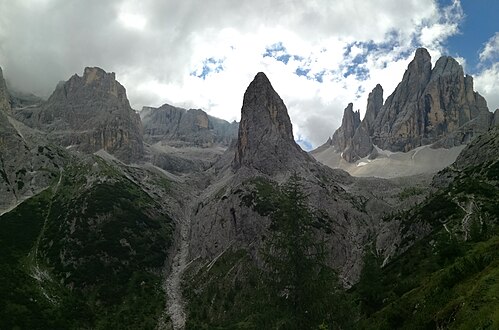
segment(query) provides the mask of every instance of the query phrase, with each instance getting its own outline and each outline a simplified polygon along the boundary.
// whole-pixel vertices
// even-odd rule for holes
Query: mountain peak
[[[114,71],[109,73],[98,67],[86,67],[82,76],[75,74],[67,81],[59,84],[50,98],[65,99],[77,96],[87,95],[95,99],[105,99],[114,98],[119,100],[124,106],[129,107],[129,103],[126,94],[125,88],[116,80]]]
[[[53,139],[63,146],[70,147],[83,152],[91,153],[103,149],[111,153],[124,162],[129,162],[139,160],[143,154],[142,127],[139,115],[130,107],[125,88],[116,80],[114,73],[108,73],[99,67],[86,67],[82,76],[74,75],[67,81],[59,84],[46,102],[42,103],[39,107],[17,112],[18,118],[30,126],[53,133]]]
[[[432,71],[432,78],[434,79],[443,76],[452,75],[456,75],[459,77],[464,76],[463,68],[455,59],[449,56],[441,56],[437,61]]]
[[[437,147],[451,147],[467,143],[474,136],[486,131],[493,120],[483,97],[473,90],[473,77],[464,75],[462,66],[453,58],[448,56],[440,57],[432,70],[431,57],[425,48],[418,48],[401,81],[383,105],[383,89],[378,84],[369,95],[365,117],[360,126],[354,125],[353,113],[350,107],[345,110],[342,125],[333,135],[332,143],[335,149],[349,162],[357,160],[370,154],[374,145],[382,149],[394,152],[406,152],[423,145],[432,144]]]
[[[272,86],[269,80],[263,72],[259,72],[249,85],[244,95],[235,157],[233,163],[235,169],[245,166],[251,167],[268,174],[274,173],[282,167],[288,167],[290,159],[309,159],[308,155],[295,143],[293,136],[292,125],[286,107],[284,103]]]
[[[402,82],[406,82],[402,86],[399,84],[398,90],[403,93],[404,93],[411,89],[411,94],[419,96],[422,91],[428,82],[430,78],[432,70],[431,57],[428,51],[424,48],[418,48],[413,59],[409,64],[407,69],[403,77]]]
[[[429,60],[431,60],[431,57],[427,49],[422,47],[417,49],[416,50],[414,59],[420,59],[424,61]]]
[[[102,69],[98,67],[86,67],[84,70],[83,78],[85,82],[85,84],[89,84],[95,81],[108,78],[109,79],[115,81],[115,74],[114,72],[108,73]]]
[[[344,113],[341,126],[338,129],[333,135],[332,140],[332,144],[339,150],[344,150],[351,142],[356,130],[360,124],[360,111],[353,111],[353,104],[349,103],[347,107],[344,109]]]

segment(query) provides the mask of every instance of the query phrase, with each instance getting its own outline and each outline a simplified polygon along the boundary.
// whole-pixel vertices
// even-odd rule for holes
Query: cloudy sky
[[[85,66],[97,66],[116,73],[116,77],[126,88],[132,106],[139,111],[144,105],[157,106],[167,103],[188,108],[202,108],[210,114],[228,120],[239,120],[243,94],[247,86],[258,71],[264,71],[288,107],[297,139],[307,149],[321,145],[340,124],[343,110],[350,101],[364,114],[368,94],[378,82],[383,86],[385,98],[391,93],[402,76],[417,47],[427,47],[434,63],[440,55],[451,55],[464,65],[465,72],[475,76],[475,89],[485,96],[491,111],[499,107],[499,24],[497,19],[499,1],[495,0],[266,0],[239,1],[229,0],[140,0],[80,0],[0,0],[0,64],[11,88],[31,92],[47,98],[60,80],[66,80],[76,72],[81,75]]]

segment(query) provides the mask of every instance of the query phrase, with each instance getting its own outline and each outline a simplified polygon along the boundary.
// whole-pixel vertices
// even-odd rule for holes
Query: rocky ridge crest
[[[432,70],[431,57],[426,49],[421,48],[416,51],[415,56],[408,66],[401,81],[383,105],[382,87],[378,85],[369,96],[366,114],[360,125],[355,130],[349,143],[345,144],[342,140],[332,140],[331,143],[339,152],[343,152],[343,159],[352,162],[369,155],[376,157],[373,153],[375,145],[384,150],[395,152],[406,152],[420,146],[432,144],[436,147],[443,147],[448,148],[468,143],[474,137],[486,131],[491,125],[493,121],[493,114],[489,112],[485,99],[477,92],[473,91],[473,78],[468,75],[464,75],[462,66],[452,57],[444,56],[438,59]],[[336,132],[351,131],[352,127],[349,120],[343,120],[342,125]]]
[[[75,74],[68,81],[59,83],[56,89],[46,102],[42,103],[39,107],[21,110],[16,112],[16,118],[30,126],[50,133],[50,138],[66,147],[89,153],[103,149],[113,154],[124,162],[136,161],[143,156],[142,126],[139,115],[130,107],[125,88],[116,80],[114,73],[108,73],[98,67],[86,67],[82,77]]]
[[[235,122],[230,123],[224,120],[209,115],[204,111],[200,109],[191,109],[187,110],[182,108],[172,106],[167,103],[158,108],[150,107],[144,107],[140,113],[141,118],[144,128],[144,140],[152,144],[161,141],[166,141],[172,144],[181,146],[185,145],[189,146],[191,145],[199,147],[210,147],[217,145],[227,147],[233,139],[237,137],[237,132],[238,124]]]

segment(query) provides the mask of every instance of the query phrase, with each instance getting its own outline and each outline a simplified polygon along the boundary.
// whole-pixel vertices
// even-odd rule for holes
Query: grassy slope
[[[355,320],[354,329],[495,329],[499,328],[499,205],[499,160],[472,165],[460,170],[450,186],[440,190],[412,209],[395,216],[403,221],[407,230],[413,225],[432,229],[429,235],[413,244],[415,237],[406,234],[405,246],[412,245],[406,252],[382,269],[382,302],[380,308],[371,315],[359,315],[354,308],[350,310],[351,319]],[[223,255],[210,267],[206,265],[186,279],[185,292],[188,299],[188,329],[248,329],[273,328],[280,316],[270,302],[272,298],[265,294],[266,287],[261,280],[260,273],[247,253],[243,251],[233,251]],[[250,183],[240,201],[261,214],[267,214],[273,206],[271,202],[275,189],[272,183],[257,178]],[[349,292],[349,299],[358,299],[358,293],[355,287]]]
[[[359,328],[370,329],[428,329],[441,328],[464,329],[499,329],[499,204],[499,161],[495,160],[479,166],[471,166],[461,171],[451,185],[433,196],[404,217],[407,223],[417,221],[429,223],[433,229],[430,235],[417,243],[405,253],[384,268],[384,305],[379,311],[368,317],[363,317],[359,324]]]
[[[14,211],[3,215],[0,219],[0,248],[2,252],[0,256],[0,328],[5,329],[12,329],[17,327],[23,329],[61,328],[63,323],[53,317],[58,313],[45,297],[36,279],[31,276],[28,254],[35,242],[43,225],[45,214],[44,210],[50,198],[51,192],[48,190],[24,202]]]
[[[0,328],[90,328],[154,328],[159,314],[164,307],[164,293],[161,289],[160,274],[170,244],[173,225],[170,218],[162,210],[161,206],[135,184],[99,158],[94,158],[92,163],[74,161],[64,169],[60,184],[25,202],[16,209],[0,218],[0,244],[3,252],[0,265],[1,286],[0,310],[7,314],[0,316]],[[31,275],[41,273],[40,280],[35,280]]]
[[[270,286],[272,281],[268,278],[269,274],[257,267],[257,262],[245,249],[235,250],[229,249],[214,261],[201,265],[199,269],[191,267],[184,280],[184,294],[188,302],[187,310],[188,316],[186,329],[264,329],[287,328],[287,321],[293,319],[289,312],[282,307],[282,297],[271,296],[272,290]],[[262,177],[256,177],[241,184],[231,192],[240,199],[240,203],[251,208],[260,215],[264,216],[268,215],[278,207],[275,203],[280,192],[277,183]],[[336,308],[350,307],[348,299]],[[341,315],[346,315],[347,311],[341,311]]]
[[[248,252],[244,250],[233,251],[229,250],[213,263],[203,265],[200,269],[191,269],[184,280],[184,293],[188,302],[187,310],[188,316],[186,329],[260,329],[270,321],[275,321],[278,315],[272,314],[272,305],[268,303],[265,286],[262,277],[263,273],[258,269]],[[239,189],[235,189],[234,194],[241,198],[241,202],[249,206],[262,215],[267,215],[272,206],[271,197],[277,193],[274,183],[262,178],[255,178],[254,180],[243,183]],[[269,315],[273,316],[275,320],[268,320]]]

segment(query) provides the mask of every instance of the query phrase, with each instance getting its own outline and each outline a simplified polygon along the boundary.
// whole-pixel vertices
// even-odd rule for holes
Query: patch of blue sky
[[[309,141],[305,139],[301,136],[299,136],[297,140],[296,138],[296,142],[303,150],[307,151],[311,151],[313,149],[313,145]]]
[[[495,0],[481,0],[479,1],[465,0],[460,1],[465,17],[459,24],[460,33],[454,35],[448,38],[445,43],[449,55],[454,56],[460,56],[466,59],[466,71],[472,74],[476,73],[481,70],[481,65],[479,55],[483,49],[484,45],[495,33],[499,31],[498,15],[499,11],[499,1]],[[437,0],[440,7],[448,6],[452,4],[453,0]]]
[[[358,42],[358,41],[349,44],[345,47],[344,56],[346,58],[350,57],[353,47],[361,48],[362,52],[354,57],[351,61],[351,65],[348,65],[344,76],[346,77],[352,74],[355,74],[361,78],[368,78],[366,70],[357,70],[355,66],[366,63],[368,56],[374,53],[385,53],[389,52],[393,54],[393,61],[395,61],[406,58],[412,54],[414,49],[409,49],[406,51],[401,51],[393,52],[394,49],[398,47],[399,43],[397,39],[399,38],[399,32],[392,30],[385,35],[385,40],[377,43],[371,40]],[[388,63],[384,63],[385,68]]]
[[[286,64],[292,59],[296,61],[303,61],[304,57],[294,54],[290,54],[285,47],[282,42],[278,42],[266,48],[263,57],[271,57],[276,59],[276,60]]]
[[[224,70],[223,64],[224,60],[222,59],[216,59],[212,57],[206,59],[202,62],[202,66],[201,70],[198,70],[191,72],[191,76],[195,76],[204,80],[205,80],[208,75],[212,73],[218,73]]]
[[[364,81],[370,78],[370,73],[368,68],[362,65],[365,61],[364,59],[364,62],[356,63],[356,61],[352,61],[352,64],[349,64],[343,67],[344,72],[343,73],[343,77],[346,78],[351,75],[354,75],[357,80],[361,80]]]
[[[355,97],[358,99],[359,99],[364,96],[365,90],[363,86],[358,86],[358,87],[355,93]]]
[[[291,55],[289,54],[284,54],[282,55],[276,56],[275,58],[276,60],[284,63],[284,64],[288,64],[289,60],[291,57]]]
[[[320,83],[323,83],[323,78],[325,74],[325,70],[322,71],[314,75],[313,79]]]
[[[357,54],[347,65],[343,66],[344,71],[343,76],[345,78],[351,75],[355,75],[357,79],[365,80],[369,78],[369,72],[366,68],[361,66],[362,64],[366,63],[367,59],[367,54]]]
[[[286,52],[286,48],[284,46],[282,42],[278,42],[271,45],[265,49],[265,54],[264,52],[263,57],[274,57],[276,53],[281,52]]]
[[[295,74],[299,76],[303,76],[307,77],[308,73],[312,70],[311,69],[299,67],[295,70]]]

